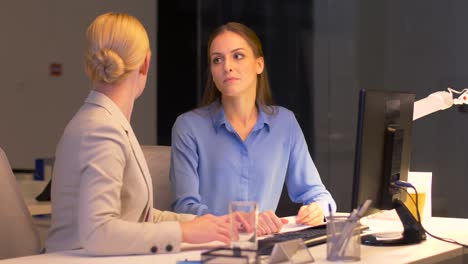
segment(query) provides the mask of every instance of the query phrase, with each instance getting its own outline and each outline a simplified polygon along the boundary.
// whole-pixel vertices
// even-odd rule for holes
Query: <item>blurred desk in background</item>
[[[42,215],[51,214],[51,202],[39,202],[34,199],[27,199],[26,202],[28,209],[32,216],[38,215]]]

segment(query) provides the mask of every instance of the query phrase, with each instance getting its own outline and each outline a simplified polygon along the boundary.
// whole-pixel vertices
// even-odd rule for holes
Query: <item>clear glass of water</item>
[[[257,249],[257,233],[258,211],[258,206],[256,202],[250,201],[234,201],[229,204],[230,220],[230,227],[231,247],[235,248],[246,249]]]

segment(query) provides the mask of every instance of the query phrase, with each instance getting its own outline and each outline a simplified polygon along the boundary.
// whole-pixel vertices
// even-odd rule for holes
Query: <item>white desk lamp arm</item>
[[[447,89],[451,92],[453,92],[461,95],[457,98],[453,99],[453,104],[458,105],[464,104],[468,104],[468,88],[466,88],[461,91],[460,92],[452,89],[453,88],[449,88]]]
[[[427,97],[417,101],[414,103],[414,107],[413,120],[415,120],[432,113],[437,111],[446,109],[450,107],[455,104],[455,105],[468,104],[468,88],[464,89],[460,91],[453,90],[452,88],[448,88],[448,91],[442,91],[436,92],[431,94]],[[457,98],[453,98],[453,93],[462,94]]]

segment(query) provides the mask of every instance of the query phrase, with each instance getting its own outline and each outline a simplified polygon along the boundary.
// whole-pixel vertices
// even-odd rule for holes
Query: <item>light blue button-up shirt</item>
[[[306,204],[317,201],[327,216],[329,203],[335,212],[336,205],[332,197],[323,184],[309,153],[307,145],[299,125],[293,113],[285,108],[275,106],[276,112],[272,114],[266,114],[259,106],[259,116],[253,129],[245,141],[241,139],[226,118],[224,111],[218,100],[210,105],[182,114],[177,119],[172,130],[172,145],[170,177],[175,197],[173,204],[173,210],[180,213],[189,213],[199,215],[210,213],[216,215],[228,214],[230,201],[254,201],[258,202],[260,212],[268,210],[276,211],[284,182],[286,181],[291,199],[295,202]]]

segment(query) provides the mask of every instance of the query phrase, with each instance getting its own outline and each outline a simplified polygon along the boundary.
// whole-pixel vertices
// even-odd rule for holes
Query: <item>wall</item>
[[[375,88],[414,91],[419,99],[450,86],[460,89],[468,86],[468,40],[467,19],[468,2],[461,0],[376,1],[372,0],[315,1],[312,11],[314,15],[313,55],[313,71],[308,73],[313,82],[315,100],[312,106],[315,133],[315,160],[319,170],[342,210],[349,210],[356,124],[358,93],[359,88]],[[81,104],[90,87],[82,69],[82,58],[85,28],[96,15],[108,10],[129,12],[142,20],[149,32],[153,49],[151,70],[145,95],[136,102],[132,123],[141,144],[154,144],[156,140],[156,38],[156,0],[126,1],[122,0],[104,1],[83,0],[78,2],[54,0],[3,0],[0,12],[0,31],[3,35],[0,45],[0,69],[2,80],[0,90],[0,145],[8,155],[13,167],[33,167],[33,158],[53,155],[56,144],[66,123]],[[454,107],[416,121],[413,132],[412,171],[433,171],[433,216],[468,217],[466,188],[468,164],[466,160],[468,117]],[[63,63],[63,76],[54,78],[49,76],[48,69],[51,62]]]
[[[409,91],[416,93],[416,99],[422,99],[431,93],[451,87],[460,90],[468,86],[468,36],[466,12],[468,8],[468,2],[459,0],[449,1],[426,0],[410,1],[393,1],[355,0],[345,1],[331,0],[329,1],[315,1],[315,14],[314,89],[318,100],[314,101],[314,113],[316,122],[317,166],[322,175],[329,179],[329,187],[334,195],[341,210],[349,210],[350,204],[355,137],[356,133],[358,94],[359,88]],[[468,146],[468,139],[465,134],[468,129],[468,113],[461,113],[456,106],[415,121],[413,127],[411,171],[433,171],[433,216],[468,217],[466,188],[467,184],[466,172],[468,167],[466,150]]]
[[[460,90],[468,86],[468,34],[466,13],[468,9],[468,2],[460,0],[442,1],[433,0],[427,1],[388,1],[385,9],[387,13],[385,42],[387,43],[385,58],[385,85],[390,88],[412,91],[416,93],[418,100],[431,93],[451,87]],[[468,217],[468,198],[466,194],[468,163],[466,163],[468,142],[467,134],[468,128],[468,113],[460,113],[457,106],[425,117],[414,122],[413,141],[413,156],[411,168],[415,171],[433,171],[433,216]]]
[[[158,137],[157,142],[162,145],[171,145],[171,129],[176,119],[179,115],[196,107],[197,105],[197,78],[198,74],[196,44],[198,40],[197,35],[197,6],[199,1],[171,0],[169,1],[160,1],[158,5],[159,12],[158,17],[158,37],[157,44],[160,51],[158,55],[158,63],[163,66],[158,68],[157,75],[157,86],[163,88],[158,90],[157,115],[158,115],[157,132]],[[175,26],[174,19],[177,16],[177,22]]]
[[[0,44],[0,73],[2,82],[0,86],[0,145],[8,155],[13,168],[33,168],[35,157],[49,157],[54,155],[56,145],[66,124],[82,104],[91,87],[83,69],[83,57],[86,27],[97,15],[108,11],[127,12],[139,18],[145,26],[149,34],[153,52],[150,74],[144,95],[137,100],[131,122],[137,136],[142,144],[156,144],[156,83],[155,79],[156,59],[155,37],[156,33],[156,0],[143,0],[133,1],[117,0],[95,1],[91,0],[75,1],[45,0],[38,1],[24,0],[5,0],[1,2],[0,15],[0,30],[2,37]],[[62,63],[62,76],[54,77],[49,75],[49,63]]]
[[[359,8],[358,1],[330,1],[314,1],[314,64],[313,81],[314,95],[313,110],[315,123],[316,137],[314,141],[316,152],[314,161],[323,179],[327,179],[325,183],[333,195],[340,211],[349,211],[351,203],[352,179],[355,135],[357,119],[357,99],[359,87],[357,74],[358,70],[358,54],[357,41],[359,29]]]

